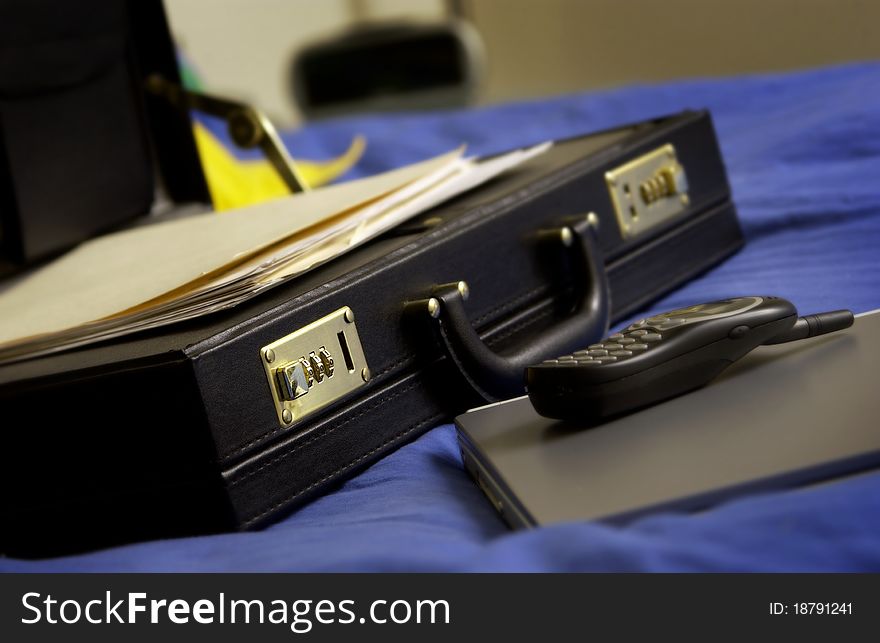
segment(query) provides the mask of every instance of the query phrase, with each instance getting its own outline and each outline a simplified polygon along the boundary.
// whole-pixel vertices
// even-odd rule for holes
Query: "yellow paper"
[[[214,208],[217,212],[239,208],[290,195],[290,190],[267,160],[239,160],[204,126],[197,122],[193,126],[194,135]],[[296,161],[299,173],[305,183],[312,189],[323,186],[348,171],[362,156],[367,142],[361,137],[356,137],[343,155],[325,162]]]

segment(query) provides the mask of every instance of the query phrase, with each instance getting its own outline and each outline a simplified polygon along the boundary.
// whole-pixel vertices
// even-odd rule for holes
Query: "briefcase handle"
[[[511,354],[503,355],[496,353],[485,344],[468,320],[463,304],[469,295],[469,289],[464,281],[434,286],[429,298],[406,303],[406,314],[428,320],[447,356],[476,391],[489,401],[511,398],[525,394],[524,370],[528,366],[585,347],[604,336],[609,328],[610,298],[603,259],[595,238],[595,214],[559,228],[552,233],[571,255],[570,267],[577,273],[574,279],[577,302],[571,315],[542,336],[532,339]]]

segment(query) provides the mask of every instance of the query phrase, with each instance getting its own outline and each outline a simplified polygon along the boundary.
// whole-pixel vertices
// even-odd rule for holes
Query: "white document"
[[[550,143],[503,155],[482,163],[462,157],[463,148],[426,161],[368,178],[335,185],[222,214],[204,214],[107,235],[85,243],[41,269],[19,280],[0,294],[0,362],[12,361],[81,345],[195,317],[233,306],[339,255],[435,205],[476,186],[547,149]]]

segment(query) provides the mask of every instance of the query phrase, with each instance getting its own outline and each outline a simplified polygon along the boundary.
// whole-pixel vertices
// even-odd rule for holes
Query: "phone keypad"
[[[637,325],[647,320],[637,322],[620,333],[615,333],[602,342],[590,345],[585,349],[577,351],[569,355],[564,355],[555,359],[546,360],[541,364],[559,366],[597,366],[622,361],[645,352],[662,339],[661,333],[641,328]]]

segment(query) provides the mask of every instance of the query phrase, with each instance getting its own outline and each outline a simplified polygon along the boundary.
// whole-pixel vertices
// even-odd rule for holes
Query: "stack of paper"
[[[111,234],[87,242],[52,263],[3,287],[0,297],[0,363],[24,359],[191,318],[233,306],[341,254],[430,207],[474,187],[549,148],[549,143],[480,162],[462,157],[463,149],[380,175],[320,189],[221,214],[206,214]]]

